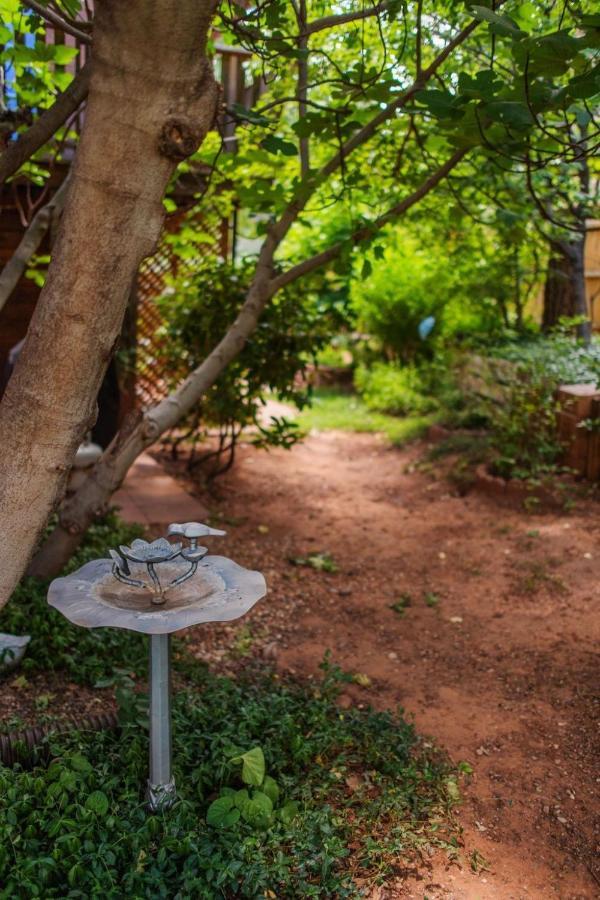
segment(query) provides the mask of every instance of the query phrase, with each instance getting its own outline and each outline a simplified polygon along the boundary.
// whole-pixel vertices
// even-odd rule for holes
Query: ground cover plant
[[[32,767],[0,767],[0,897],[4,900],[35,897],[283,897],[360,896],[362,887],[383,880],[415,857],[439,847],[456,856],[460,837],[452,822],[451,808],[458,798],[457,771],[398,714],[355,708],[341,710],[336,701],[341,685],[350,678],[325,659],[321,679],[308,683],[285,681],[269,673],[243,679],[219,677],[196,660],[176,641],[175,664],[177,688],[174,700],[174,764],[180,799],[169,813],[151,817],[145,812],[143,795],[148,752],[143,672],[147,648],[141,636],[111,629],[77,630],[51,611],[43,617],[44,587],[28,581],[20,589],[20,604],[12,603],[2,612],[1,628],[28,626],[32,638],[26,671],[60,670],[88,685],[117,681],[121,729],[117,732],[77,732],[48,739],[46,763]],[[132,535],[113,518],[94,529],[74,566]]]

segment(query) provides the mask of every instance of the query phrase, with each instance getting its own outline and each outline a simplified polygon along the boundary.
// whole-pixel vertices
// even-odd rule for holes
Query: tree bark
[[[95,419],[95,399],[121,327],[132,281],[142,258],[153,251],[164,217],[162,200],[167,183],[178,162],[194,152],[214,122],[219,94],[206,54],[206,40],[216,0],[101,0],[96,4],[92,70],[85,124],[74,167],[68,202],[62,219],[46,283],[38,302],[23,350],[0,407],[0,468],[2,543],[0,558],[0,605],[6,602],[21,576],[63,488],[78,444]]]

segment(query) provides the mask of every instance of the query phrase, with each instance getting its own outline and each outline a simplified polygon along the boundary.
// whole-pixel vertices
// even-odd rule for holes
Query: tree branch
[[[4,307],[34,254],[36,253],[54,218],[61,213],[64,207],[69,179],[68,175],[60,187],[48,203],[40,209],[34,217],[9,261],[4,266],[0,275],[0,311]]]
[[[305,118],[307,111],[308,87],[308,60],[304,54],[297,61],[297,88],[299,101],[298,106],[298,113],[299,119]],[[300,53],[308,51],[308,37],[305,32],[306,24],[306,0],[300,0],[297,10],[297,16],[300,33],[297,44]],[[310,154],[309,139],[306,135],[299,138],[300,171],[302,179],[308,175],[310,168]]]
[[[359,11],[340,14],[335,14],[324,17],[307,24],[306,29],[306,34],[309,35],[319,32],[323,30],[354,21],[376,16],[385,11],[391,4],[385,0],[373,6]]]
[[[86,32],[81,30],[63,18],[51,9],[35,0],[23,0],[23,5],[27,8],[31,9],[46,21],[62,31],[75,37],[83,43],[90,44],[92,40],[91,36]]]
[[[333,245],[325,250],[299,263],[271,280],[270,285],[271,289],[274,293],[292,282],[337,258],[351,239],[354,243],[358,243],[371,236],[387,224],[405,212],[430,192],[441,181],[448,176],[449,172],[461,161],[468,151],[462,149],[457,151],[438,169],[433,173],[411,194],[393,206],[377,218],[355,230],[350,238]]]
[[[86,97],[88,92],[91,67],[91,62],[87,62],[63,93],[59,95],[52,106],[42,112],[34,124],[15,141],[10,143],[0,157],[0,186],[15,173],[39,148],[43,146],[76,110]]]

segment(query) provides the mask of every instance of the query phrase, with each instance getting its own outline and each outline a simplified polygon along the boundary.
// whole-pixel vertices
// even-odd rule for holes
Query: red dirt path
[[[393,450],[376,437],[321,432],[289,452],[242,449],[237,467],[217,484],[217,498],[201,495],[214,514],[230,524],[224,552],[265,571],[271,593],[240,626],[219,626],[209,634],[189,633],[196,652],[227,667],[233,633],[238,653],[276,661],[277,667],[310,677],[329,648],[337,665],[369,676],[370,687],[352,686],[341,702],[371,703],[379,707],[403,706],[421,732],[433,736],[455,761],[468,760],[474,771],[458,814],[466,838],[462,868],[439,861],[419,879],[387,886],[377,897],[485,898],[591,898],[600,896],[598,857],[597,744],[598,674],[593,655],[599,632],[598,599],[599,520],[596,506],[586,501],[568,515],[510,512],[475,494],[460,498],[446,480],[412,468],[425,447]],[[318,551],[330,552],[340,572],[326,575],[288,562]],[[487,860],[489,869],[473,874],[467,861],[475,849]],[[405,593],[412,603],[401,617],[389,607]]]

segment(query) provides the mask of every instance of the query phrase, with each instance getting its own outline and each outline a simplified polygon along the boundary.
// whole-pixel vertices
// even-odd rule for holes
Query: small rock
[[[390,660],[394,660],[398,659],[398,654],[392,651],[388,653],[388,657]]]
[[[347,596],[351,595],[353,589],[349,588],[339,588],[337,593],[341,596]]]
[[[273,641],[268,643],[263,647],[262,654],[265,659],[276,659],[278,655],[278,647],[277,642]]]

